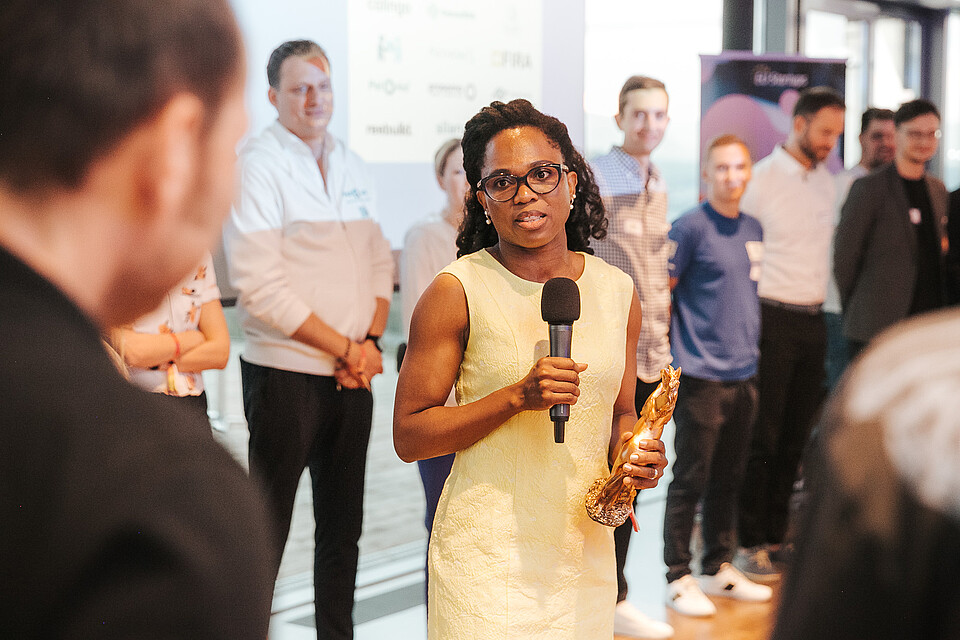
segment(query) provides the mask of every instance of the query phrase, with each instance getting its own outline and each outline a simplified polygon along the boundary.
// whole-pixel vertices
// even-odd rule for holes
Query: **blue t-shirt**
[[[704,202],[673,222],[669,237],[676,245],[669,267],[671,278],[678,279],[673,294],[673,308],[670,337],[675,366],[682,367],[683,373],[694,377],[718,381],[746,380],[756,374],[759,354],[760,315],[757,285],[762,254],[762,227],[757,219],[742,212],[735,220],[724,216]]]

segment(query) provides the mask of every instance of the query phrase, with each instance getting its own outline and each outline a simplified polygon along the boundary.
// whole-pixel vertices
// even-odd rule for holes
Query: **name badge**
[[[633,218],[625,218],[622,223],[623,232],[627,235],[636,236],[638,237],[643,236],[644,230],[644,226],[641,220]]]
[[[371,216],[368,206],[371,200],[369,192],[365,189],[355,187],[350,189],[345,189],[342,193],[341,207],[342,205],[341,219],[348,220],[363,219],[370,218]]]
[[[745,244],[746,251],[750,262],[750,271],[749,276],[752,281],[757,282],[760,280],[764,250],[764,246],[762,242],[758,241],[747,241]]]
[[[922,219],[921,212],[918,208],[910,208],[908,214],[909,214],[909,218],[912,224],[916,225],[920,224]]]

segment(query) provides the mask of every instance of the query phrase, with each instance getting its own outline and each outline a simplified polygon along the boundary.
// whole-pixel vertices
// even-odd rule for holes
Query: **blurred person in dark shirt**
[[[906,317],[944,306],[947,269],[947,193],[942,181],[926,172],[926,164],[937,151],[940,134],[940,116],[935,104],[919,98],[902,105],[895,114],[896,152],[893,164],[853,183],[842,209],[834,240],[834,274],[841,300],[844,332],[852,357],[861,351],[869,340],[883,329]]]
[[[878,336],[850,368],[826,408],[818,430],[823,444],[813,449],[807,472],[810,494],[799,533],[794,569],[786,579],[773,640],[828,638],[833,640],[921,638],[931,640],[960,638],[960,590],[956,579],[960,563],[960,342],[960,311],[942,310],[906,320]]]
[[[245,129],[243,47],[236,21],[225,0],[118,0],[6,1],[0,14],[0,302],[0,523],[0,638],[265,638],[272,594],[268,525],[260,499],[243,470],[212,437],[202,418],[168,397],[139,390],[122,378],[101,339],[109,328],[128,323],[157,306],[167,291],[189,272],[216,241],[233,193],[235,146]]]

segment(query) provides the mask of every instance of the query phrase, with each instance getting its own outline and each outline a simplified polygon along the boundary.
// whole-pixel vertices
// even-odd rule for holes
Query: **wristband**
[[[180,357],[181,353],[181,343],[173,331],[169,335],[173,338],[175,345],[175,351],[171,362],[175,361]]]
[[[382,348],[379,341],[381,336],[376,336],[371,334],[367,334],[364,341],[371,341],[374,343],[375,347],[378,351],[382,353]]]
[[[346,348],[342,357],[341,358],[342,360],[347,361],[350,353],[351,352],[352,340],[349,338],[347,338],[347,343]]]

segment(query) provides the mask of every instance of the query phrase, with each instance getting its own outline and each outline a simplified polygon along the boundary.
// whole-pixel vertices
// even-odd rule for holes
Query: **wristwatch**
[[[371,334],[367,334],[365,341],[372,341],[375,347],[378,351],[382,353],[382,348],[379,341],[382,336],[376,336]]]

